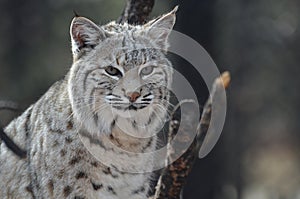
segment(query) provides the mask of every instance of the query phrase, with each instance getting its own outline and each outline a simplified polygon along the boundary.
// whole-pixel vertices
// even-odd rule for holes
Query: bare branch
[[[0,140],[1,140],[5,143],[8,148],[18,156],[21,158],[26,158],[27,154],[27,152],[19,147],[20,146],[16,145],[12,139],[6,135],[1,126],[0,131]]]
[[[10,101],[0,101],[0,110],[6,110],[15,111],[19,111],[19,105],[17,103]]]
[[[147,20],[148,17],[151,12],[154,5],[154,0],[128,0],[122,14],[118,20],[117,21],[118,23],[122,23],[126,22],[130,24],[144,24]]]
[[[202,145],[207,133],[211,118],[212,106],[212,102],[219,103],[215,100],[223,99],[217,95],[219,95],[223,89],[228,87],[230,80],[230,76],[228,72],[224,72],[220,77],[215,80],[213,87],[213,92],[210,96],[205,105],[200,122],[198,128],[198,132],[196,137],[193,141],[189,148],[185,151],[181,157],[165,168],[158,182],[155,195],[152,199],[178,199],[181,197],[181,193],[186,182],[187,178],[191,171],[195,161],[197,159],[199,151]],[[180,140],[183,142],[189,142],[190,135],[188,136],[189,132],[194,130],[194,126],[193,122],[187,123],[186,119],[184,124],[189,124],[183,128],[183,132],[176,133],[181,136]],[[175,114],[173,118],[170,125],[170,131],[171,139],[180,126]],[[168,161],[172,161],[172,154],[175,149],[171,149],[168,153]]]
[[[27,153],[25,152],[27,151],[23,150],[17,145],[14,142],[11,138],[7,136],[2,127],[0,127],[0,140],[2,140],[10,150],[14,152],[15,154],[21,158],[25,158]],[[18,104],[10,101],[0,101],[0,110],[18,111],[20,110]]]

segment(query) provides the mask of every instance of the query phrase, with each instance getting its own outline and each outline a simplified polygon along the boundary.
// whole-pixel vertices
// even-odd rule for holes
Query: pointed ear
[[[176,20],[176,11],[178,10],[178,6],[176,6],[172,11],[158,18],[151,21],[144,25],[146,29],[147,33],[146,34],[154,41],[164,50],[167,50],[168,46],[168,38],[172,30]]]
[[[105,39],[105,31],[88,19],[83,17],[75,17],[72,21],[70,29],[70,32],[72,44],[72,48],[73,56],[77,56],[79,52],[80,52],[84,49],[93,48],[101,41]]]

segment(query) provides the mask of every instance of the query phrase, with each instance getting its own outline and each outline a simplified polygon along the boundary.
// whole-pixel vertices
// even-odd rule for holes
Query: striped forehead
[[[116,64],[123,68],[125,72],[134,68],[145,64],[149,62],[153,62],[162,58],[163,54],[161,50],[153,48],[153,47],[149,39],[140,34],[140,27],[136,26],[132,26],[127,24],[117,24],[113,22],[113,23],[108,24],[105,28],[110,31],[116,33],[120,39],[119,42],[118,49],[113,50],[114,53],[112,55],[114,60]]]
[[[159,59],[160,56],[159,55],[158,50],[151,48],[136,48],[138,49],[130,48],[132,49],[128,48],[126,50],[122,50],[119,54],[117,54],[115,58],[116,62],[116,64],[122,67],[123,67],[124,71],[127,71],[139,66],[144,65],[150,62],[153,62]]]

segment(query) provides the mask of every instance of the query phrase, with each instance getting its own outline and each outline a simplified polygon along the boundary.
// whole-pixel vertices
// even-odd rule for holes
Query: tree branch
[[[19,147],[19,146],[15,144],[13,140],[9,137],[7,136],[2,127],[0,127],[0,140],[1,140],[5,143],[8,148],[18,156],[21,158],[26,158],[27,154],[27,152]]]
[[[148,17],[151,12],[154,5],[154,0],[128,0],[124,9],[121,15],[117,21],[118,23],[122,23],[126,22],[130,24],[139,24],[139,25],[143,24],[147,21]]]
[[[7,136],[2,127],[0,123],[0,141],[2,140],[11,151],[15,153],[15,154],[21,158],[25,158],[27,153],[26,151],[22,149],[16,144],[14,142],[11,138]],[[10,101],[0,101],[0,110],[18,111],[20,110],[18,104]]]
[[[0,101],[0,110],[6,110],[15,111],[19,111],[19,105],[17,103],[10,101]]]
[[[183,154],[180,158],[176,160],[165,168],[162,173],[157,184],[155,196],[151,199],[178,199],[181,197],[181,193],[186,182],[187,178],[191,171],[196,159],[197,159],[200,149],[207,134],[208,128],[210,124],[212,109],[212,102],[222,104],[222,103],[215,100],[222,100],[222,97],[219,96],[224,87],[227,88],[229,84],[230,80],[230,75],[227,71],[218,78],[214,82],[212,92],[204,107],[201,119],[197,129],[197,135],[190,146]],[[182,132],[178,132],[177,135],[182,135],[179,139],[182,143],[190,142],[186,139],[192,138],[188,135],[194,128],[193,122],[187,123],[191,120],[186,118],[183,124],[188,124],[183,128]],[[178,131],[179,123],[176,115],[174,114],[172,120],[170,124],[170,130],[169,134],[172,140],[174,134]],[[171,148],[168,152],[168,162],[173,161],[172,155],[176,149]]]

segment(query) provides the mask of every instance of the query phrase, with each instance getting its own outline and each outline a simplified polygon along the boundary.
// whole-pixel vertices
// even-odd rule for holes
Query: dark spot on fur
[[[67,125],[67,129],[70,130],[73,128],[73,122],[71,121],[69,121]]]
[[[57,128],[54,128],[52,127],[56,125],[52,125],[55,123],[54,122],[52,118],[47,118],[49,119],[46,118],[45,122],[46,122],[48,126],[51,133],[54,133],[61,134],[65,132],[61,129]]]
[[[58,140],[55,140],[52,145],[52,147],[57,147],[59,144]]]
[[[120,140],[112,135],[111,133],[110,136],[111,137],[109,137],[112,142],[117,145],[117,146],[122,148],[123,145],[122,144]]]
[[[117,195],[115,191],[111,186],[107,186],[107,190],[112,193],[112,194]]]
[[[63,148],[60,152],[60,154],[62,157],[65,156],[66,152],[65,148],[64,150]]]
[[[139,189],[132,191],[132,194],[137,194],[145,192],[146,190],[144,186],[140,187]]]
[[[101,184],[97,184],[91,181],[93,188],[93,189],[97,191],[98,190],[102,188],[104,186]]]
[[[75,177],[77,178],[75,179],[87,178],[87,174],[84,172],[81,171],[77,173]]]
[[[52,179],[50,180],[49,181],[47,185],[49,191],[51,196],[53,196],[54,185],[53,184],[53,180]]]
[[[110,175],[114,178],[118,178],[118,175],[116,175],[112,174],[110,167],[105,168],[107,169],[103,169],[103,173],[107,175]]]
[[[85,154],[85,150],[81,149],[77,149],[76,152],[76,154],[84,156]]]
[[[65,141],[68,143],[70,143],[74,140],[69,136],[67,136],[66,138],[65,136]]]
[[[115,119],[114,119],[111,124],[111,129],[113,129],[115,127],[116,121]]]
[[[32,192],[32,187],[29,185],[24,189],[28,192]]]
[[[112,164],[111,165],[111,166],[114,170],[122,175],[129,174],[127,173],[126,173],[122,171],[118,170],[117,166],[116,166]],[[138,175],[135,173],[131,173],[131,175]]]
[[[103,173],[106,174],[111,174],[111,172],[110,167],[105,168],[107,169],[103,169]]]
[[[98,167],[99,166],[98,162],[94,161],[95,162],[91,162],[91,165],[95,167]]]
[[[31,192],[32,194],[33,189],[32,191],[32,187],[33,186],[29,185],[27,186],[26,187],[26,191]]]
[[[66,186],[65,188],[64,186],[63,193],[64,197],[65,197],[69,196],[72,191],[72,188],[70,186]]]
[[[73,157],[69,162],[70,165],[73,165],[79,162],[81,159],[79,156],[75,156],[77,157]]]
[[[142,152],[143,152],[151,146],[153,140],[154,139],[150,138],[147,144],[145,144],[147,145],[142,148]]]
[[[132,123],[133,128],[136,128],[137,126],[137,122],[134,120]]]
[[[65,174],[65,170],[63,169],[59,171],[57,175],[60,180],[64,175]]]

